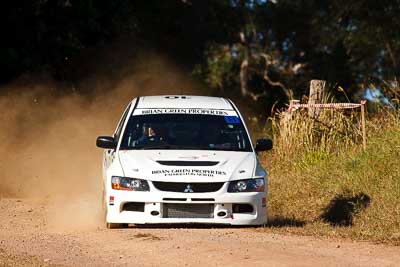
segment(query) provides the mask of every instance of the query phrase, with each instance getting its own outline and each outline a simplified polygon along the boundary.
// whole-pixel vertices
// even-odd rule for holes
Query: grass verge
[[[291,128],[291,135],[279,130],[274,139],[276,145],[272,153],[260,156],[261,161],[269,171],[269,212],[272,230],[299,234],[349,238],[357,240],[366,240],[400,245],[400,126],[398,113],[396,112],[368,120],[368,128],[369,136],[367,150],[363,152],[357,141],[352,137],[353,141],[346,139],[347,135],[335,134],[331,129],[336,129],[335,124],[341,123],[339,130],[343,132],[354,118],[350,116],[350,120],[336,120],[325,132],[315,131],[315,127],[310,125],[305,113],[293,119],[291,123],[298,125]]]

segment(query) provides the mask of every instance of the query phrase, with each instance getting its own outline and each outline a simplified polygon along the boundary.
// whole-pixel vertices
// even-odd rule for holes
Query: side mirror
[[[114,138],[109,136],[99,136],[96,141],[96,146],[100,148],[109,149],[115,149],[117,145],[117,144]]]
[[[273,143],[271,139],[257,139],[255,147],[256,152],[267,151],[272,149],[273,145]]]

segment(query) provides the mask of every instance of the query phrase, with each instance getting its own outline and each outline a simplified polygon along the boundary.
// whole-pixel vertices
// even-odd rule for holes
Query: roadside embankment
[[[269,200],[270,222],[274,231],[290,232],[308,235],[338,237],[382,242],[400,245],[400,127],[398,110],[377,114],[366,121],[369,135],[367,149],[363,151],[360,144],[349,140],[349,135],[344,136],[333,129],[340,129],[340,125],[336,127],[337,123],[346,124],[343,118],[335,122],[330,129],[319,126],[312,128],[307,123],[306,113],[300,113],[293,118],[291,132],[293,136],[289,138],[282,128],[275,129],[275,140],[276,146],[271,154],[262,155],[262,161],[269,170]],[[295,143],[291,146],[285,139]]]

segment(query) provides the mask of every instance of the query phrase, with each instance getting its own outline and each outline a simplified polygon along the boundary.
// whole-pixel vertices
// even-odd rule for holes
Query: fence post
[[[366,102],[367,101],[363,100],[361,102],[361,112],[362,128],[363,145],[363,149],[365,152],[366,148],[366,133],[365,116],[365,106]]]
[[[322,80],[311,80],[310,83],[310,88],[308,104],[318,104],[323,102],[324,93],[325,91],[325,87],[326,81]],[[309,110],[309,116],[313,118],[315,118],[319,116],[320,110],[316,108],[310,107]]]

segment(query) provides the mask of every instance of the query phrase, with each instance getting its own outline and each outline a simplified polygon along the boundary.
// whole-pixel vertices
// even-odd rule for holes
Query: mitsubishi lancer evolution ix
[[[267,175],[258,161],[257,152],[272,149],[271,139],[258,139],[255,146],[251,143],[247,128],[240,113],[232,101],[223,98],[199,96],[147,96],[133,99],[126,108],[113,135],[97,137],[97,147],[104,148],[103,167],[103,203],[106,223],[108,228],[118,227],[129,224],[161,224],[190,223],[248,225],[261,225],[267,222]]]

